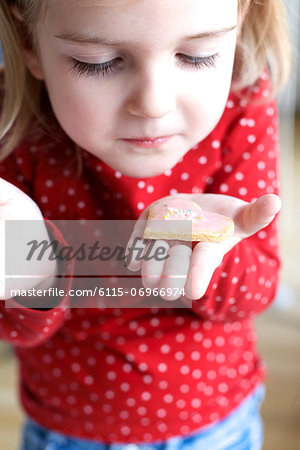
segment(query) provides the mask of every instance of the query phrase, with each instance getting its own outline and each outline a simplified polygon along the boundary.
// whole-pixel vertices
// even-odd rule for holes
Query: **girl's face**
[[[116,170],[126,175],[139,178],[158,175],[173,167],[190,149],[205,138],[215,127],[222,115],[230,89],[237,33],[237,0],[117,0],[104,2],[93,0],[51,0],[44,20],[37,24],[37,39],[40,58],[35,76],[44,78],[54,112],[62,127],[72,140]]]

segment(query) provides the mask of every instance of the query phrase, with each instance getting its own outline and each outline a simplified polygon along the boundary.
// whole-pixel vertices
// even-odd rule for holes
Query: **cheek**
[[[219,121],[224,111],[229,93],[230,83],[224,83],[222,86],[222,80],[218,83],[213,83],[211,77],[207,83],[203,83],[201,87],[198,86],[190,100],[186,107],[190,129],[199,136],[199,140],[204,139],[215,127]]]
[[[219,58],[217,67],[208,69],[199,76],[198,80],[194,80],[190,85],[189,90],[189,97],[190,101],[189,116],[190,123],[195,130],[201,130],[201,138],[206,137],[215,127],[219,121],[224,111],[230,90],[231,84],[233,66],[234,52],[232,52]]]
[[[111,101],[107,101],[107,93],[103,92],[98,86],[93,86],[93,81],[83,78],[80,79],[69,74],[64,77],[49,77],[46,81],[49,96],[52,107],[57,119],[64,130],[75,142],[83,144],[82,140],[92,140],[98,138],[102,134],[107,132],[109,125],[112,121],[113,108],[114,106]]]

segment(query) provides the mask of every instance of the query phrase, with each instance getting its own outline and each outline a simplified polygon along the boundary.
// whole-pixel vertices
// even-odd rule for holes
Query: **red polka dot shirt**
[[[238,244],[225,256],[221,265],[215,272],[204,297],[193,302],[193,307],[184,309],[165,308],[69,308],[70,300],[67,296],[60,300],[59,308],[44,310],[25,308],[6,308],[1,301],[0,320],[0,337],[14,345],[20,368],[20,399],[25,412],[43,426],[73,436],[105,442],[150,442],[188,434],[226,417],[265,377],[264,366],[256,349],[256,335],[253,329],[253,319],[272,302],[276,290],[279,265],[276,219],[268,227]],[[68,241],[52,224],[51,219],[136,219],[146,206],[164,196],[179,193],[214,193],[235,196],[249,202],[265,193],[278,193],[278,143],[276,102],[269,99],[270,83],[267,72],[263,72],[258,84],[250,89],[251,101],[231,93],[221,120],[208,137],[190,150],[176,166],[161,175],[143,179],[131,178],[113,170],[101,161],[84,151],[81,175],[77,177],[77,158],[72,143],[65,135],[60,139],[45,135],[24,140],[0,165],[0,176],[17,186],[33,198],[47,219],[50,232],[62,242]],[[64,278],[59,283],[66,291],[72,286],[72,279]]]

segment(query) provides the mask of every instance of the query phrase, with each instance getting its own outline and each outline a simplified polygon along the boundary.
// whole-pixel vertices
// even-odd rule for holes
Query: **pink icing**
[[[157,229],[161,227],[166,230],[170,225],[169,221],[188,220],[192,222],[192,233],[217,232],[221,232],[229,226],[232,221],[228,218],[219,214],[202,210],[197,204],[188,200],[179,198],[169,199],[167,203],[159,202],[151,208],[151,220],[156,222],[149,226],[153,229]],[[165,223],[161,223],[163,219]]]

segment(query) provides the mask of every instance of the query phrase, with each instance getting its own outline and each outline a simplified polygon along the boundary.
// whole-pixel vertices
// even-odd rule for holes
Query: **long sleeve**
[[[64,297],[59,298],[55,308],[49,309],[36,309],[24,307],[22,301],[26,304],[23,298],[17,298],[9,299],[7,308],[5,304],[5,300],[0,300],[0,338],[11,343],[16,346],[23,347],[31,347],[39,345],[45,341],[59,329],[64,323],[69,303],[69,298],[66,294]],[[18,150],[6,158],[0,165],[0,175],[2,178],[16,186],[28,195],[31,195],[32,185],[32,179],[34,172],[34,165],[32,159],[33,153],[27,150],[28,156],[26,161],[26,165],[22,164],[22,171],[20,168],[23,159]],[[46,225],[51,238],[57,240],[62,245],[67,245],[62,235],[55,225],[50,221],[46,219]],[[65,278],[58,278],[57,289],[61,289],[67,294],[69,291],[72,280],[70,276]]]
[[[278,254],[277,217],[269,226],[252,236],[242,241],[237,245],[225,256],[221,265],[214,274],[205,296],[194,303],[193,309],[203,316],[212,320],[238,320],[256,316],[270,304],[274,298],[278,281],[278,273],[280,265],[280,260]],[[237,197],[249,202],[265,194],[270,193],[278,194],[278,139],[277,126],[278,122],[276,103],[273,101],[253,103],[243,107],[243,101],[240,102],[240,111],[226,136],[222,144],[222,165],[210,180],[208,192],[225,194]],[[261,98],[268,95],[267,83],[262,83],[261,87],[256,89],[256,96]]]
[[[9,300],[7,308],[5,304],[5,300],[0,301],[0,338],[10,342],[15,346],[24,347],[32,347],[40,344],[48,339],[63,325],[70,301],[68,293],[72,282],[71,276],[65,278],[59,278],[55,287],[59,290],[63,291],[65,295],[59,298],[55,307],[48,309],[35,309],[22,306],[22,299],[15,298]],[[57,240],[61,245],[66,244],[60,232],[48,219],[46,222],[51,239]],[[50,298],[49,301],[53,302],[56,299]],[[70,273],[72,274],[73,263]]]

